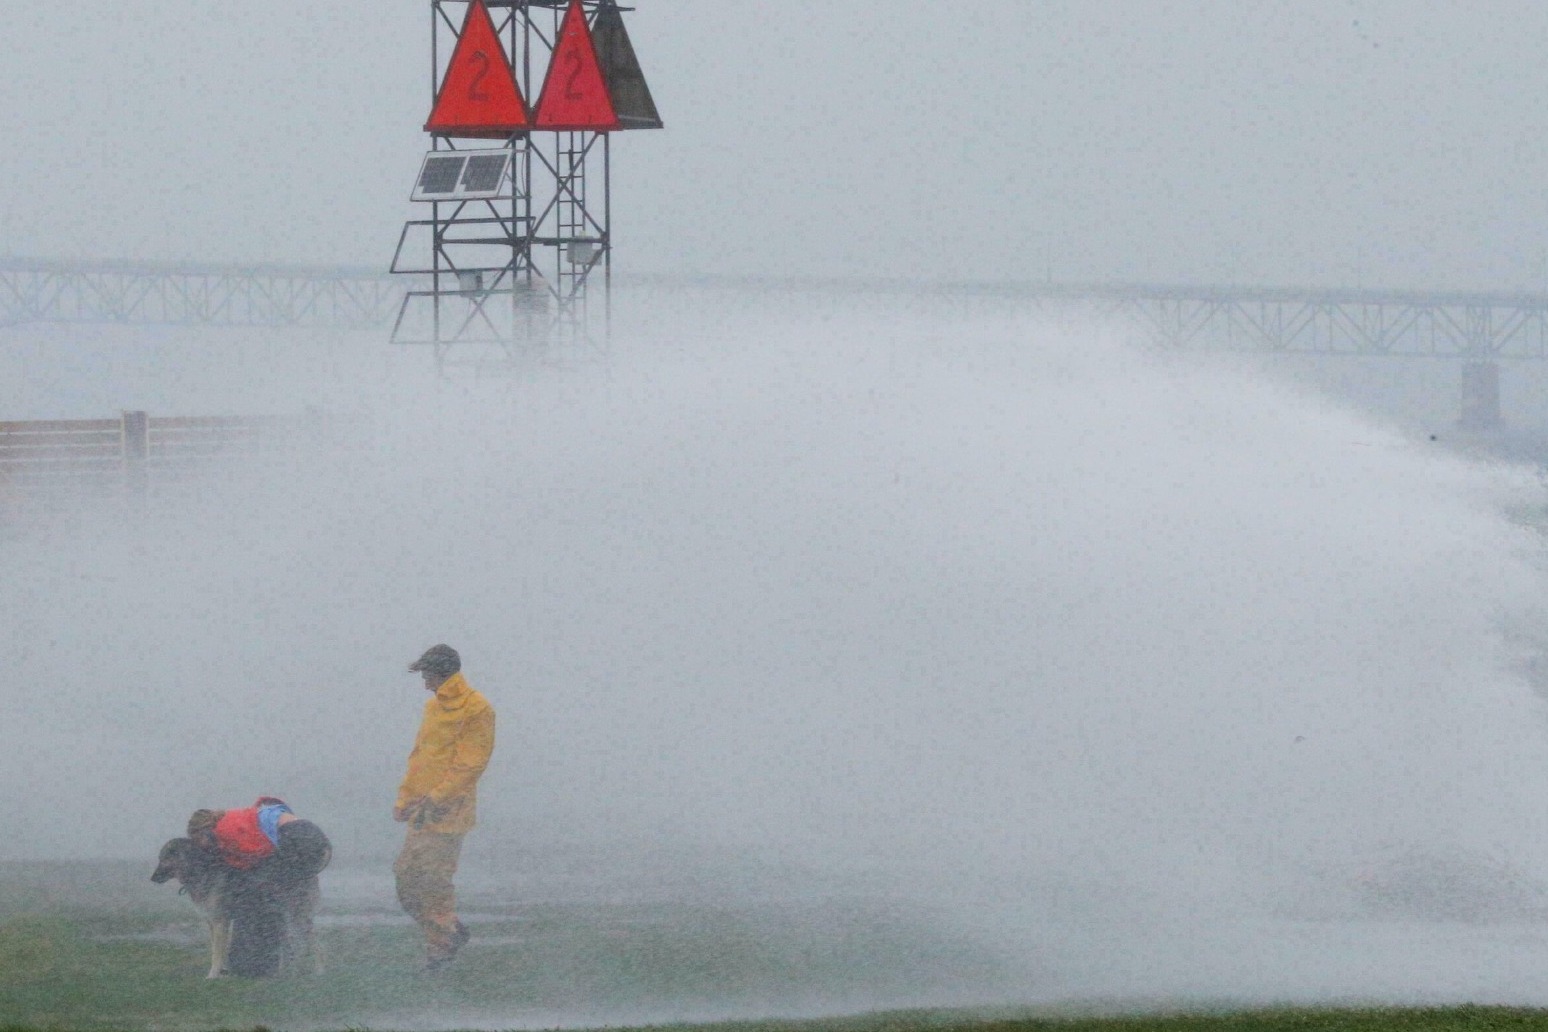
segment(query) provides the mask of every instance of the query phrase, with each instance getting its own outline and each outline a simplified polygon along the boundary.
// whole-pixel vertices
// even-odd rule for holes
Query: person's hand
[[[413,820],[426,804],[427,800],[422,797],[394,808],[393,815],[394,820],[398,822],[407,822]]]

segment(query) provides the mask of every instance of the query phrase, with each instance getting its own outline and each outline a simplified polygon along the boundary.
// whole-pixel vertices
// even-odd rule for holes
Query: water
[[[0,728],[0,776],[12,787],[3,857],[150,856],[193,809],[275,792],[324,825],[351,862],[389,856],[397,830],[386,815],[423,696],[406,664],[431,642],[451,641],[502,719],[466,877],[521,898],[524,855],[586,855],[609,892],[753,898],[819,884],[896,901],[993,947],[1028,974],[1020,989],[965,985],[952,1001],[1478,999],[1545,1002],[1537,974],[1548,964],[1548,751],[1543,703],[1532,683],[1543,640],[1542,486],[1528,470],[1476,463],[1252,371],[1152,357],[1106,326],[1052,324],[1015,311],[924,301],[703,293],[627,298],[612,354],[536,364],[514,380],[431,380],[417,355],[383,360],[373,345],[323,351],[232,338],[228,359],[165,339],[99,369],[88,346],[47,396],[25,415],[97,416],[118,383],[136,406],[191,415],[242,397],[242,411],[318,408],[348,417],[347,447],[296,456],[280,475],[237,476],[130,521],[100,512],[4,539],[0,645],[13,662],[8,718]],[[47,346],[11,342],[0,353],[38,383]]]

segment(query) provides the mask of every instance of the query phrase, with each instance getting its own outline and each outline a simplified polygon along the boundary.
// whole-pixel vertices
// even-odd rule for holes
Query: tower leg
[[[1500,398],[1500,372],[1498,364],[1494,362],[1484,361],[1464,363],[1461,372],[1461,407],[1458,424],[1460,429],[1471,431],[1485,431],[1497,428],[1502,422]]]

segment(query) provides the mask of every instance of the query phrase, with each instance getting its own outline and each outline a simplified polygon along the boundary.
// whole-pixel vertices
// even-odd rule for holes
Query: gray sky
[[[1314,2],[1026,2],[640,0],[630,28],[669,130],[624,135],[615,151],[619,269],[629,271],[1000,279],[1117,279],[1523,288],[1548,286],[1548,204],[1542,191],[1548,77],[1537,47],[1548,32],[1548,8],[1518,0],[1478,3],[1318,0]],[[428,105],[428,5],[422,0],[270,1],[253,5],[90,0],[67,8],[15,4],[0,44],[7,82],[0,96],[0,254],[385,264],[405,217]]]

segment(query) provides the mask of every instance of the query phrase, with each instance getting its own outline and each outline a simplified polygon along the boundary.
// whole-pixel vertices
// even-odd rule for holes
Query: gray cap
[[[411,672],[427,671],[442,676],[449,676],[460,671],[460,655],[447,644],[437,644],[425,651],[419,659],[408,667]]]

